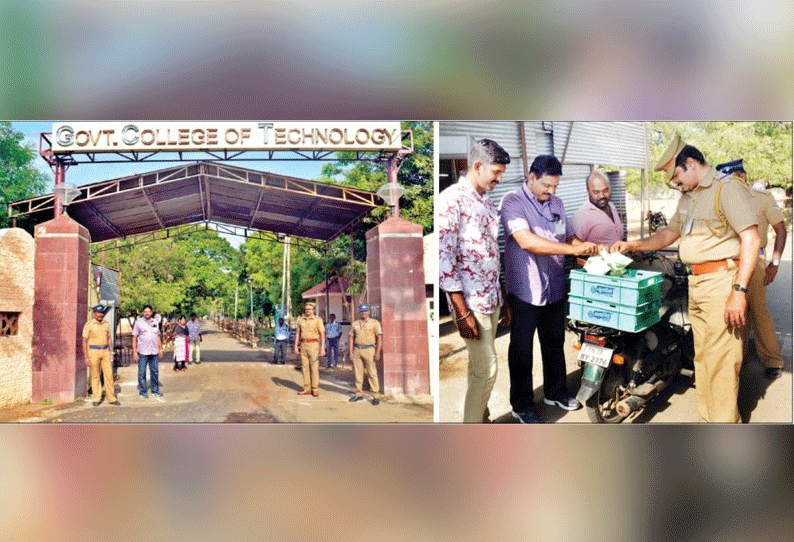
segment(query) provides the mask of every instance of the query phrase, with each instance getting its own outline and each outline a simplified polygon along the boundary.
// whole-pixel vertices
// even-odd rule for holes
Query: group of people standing
[[[315,306],[314,302],[308,302],[304,307],[304,314],[297,319],[294,349],[295,355],[300,357],[304,383],[303,388],[298,394],[319,397],[319,356],[326,356],[326,340],[328,344],[328,354],[326,358],[326,368],[337,367],[339,342],[342,332],[341,324],[337,323],[334,313],[329,316],[329,324],[323,325],[322,319],[314,314]],[[377,373],[376,360],[380,358],[382,347],[382,327],[376,319],[370,317],[370,306],[362,304],[358,307],[359,319],[352,323],[349,338],[349,353],[354,369],[355,391],[348,401],[355,402],[363,398],[363,382],[366,373],[369,383],[372,405],[380,404],[380,387]],[[280,335],[278,326],[276,332],[276,344],[280,336],[288,337],[288,330],[282,330]],[[284,349],[277,344],[276,360],[280,359],[283,364],[283,353],[278,357],[278,349]],[[281,318],[278,325],[286,326]]]
[[[785,241],[782,215],[769,211],[771,198],[754,194],[732,170],[722,174],[707,164],[700,151],[676,138],[655,168],[667,172],[668,181],[683,193],[671,224],[651,237],[630,242],[623,241],[623,226],[610,199],[609,180],[603,172],[593,172],[587,179],[588,200],[569,221],[562,201],[555,193],[562,176],[562,165],[554,155],[536,156],[523,183],[503,197],[498,207],[488,195],[501,180],[511,157],[498,143],[488,139],[474,141],[468,156],[468,171],[458,182],[441,192],[436,202],[438,220],[440,287],[445,292],[459,332],[469,353],[468,386],[464,402],[463,422],[477,423],[489,420],[488,402],[497,376],[497,355],[494,342],[498,325],[510,326],[509,361],[511,415],[523,423],[541,423],[535,407],[532,370],[534,334],[537,330],[543,362],[543,402],[569,411],[581,406],[566,387],[566,365],[564,350],[567,287],[564,256],[585,257],[597,254],[603,248],[619,252],[659,250],[680,239],[680,259],[690,267],[690,314],[695,342],[695,373],[699,414],[703,421],[739,422],[737,402],[748,287],[758,313],[766,312],[765,294],[759,289],[773,280]],[[758,340],[759,334],[768,337],[771,320],[761,315],[753,319],[768,331],[755,333],[760,353],[770,351],[767,377],[776,379],[782,366],[775,337]],[[759,262],[759,223],[765,240],[767,222],[758,219],[763,214],[778,234],[770,265],[764,268]],[[500,225],[504,233],[504,282],[500,278],[501,262],[498,238]]]
[[[151,305],[145,305],[141,316],[136,320],[132,330],[132,341],[133,359],[138,363],[138,393],[143,398],[147,398],[150,391],[153,396],[161,397],[159,373],[159,363],[164,354],[162,336],[160,325],[153,317],[153,311]],[[185,361],[200,364],[200,344],[202,340],[200,323],[194,313],[188,323],[184,316],[177,317],[177,325],[173,327],[172,336],[174,343],[174,371],[186,371]],[[147,386],[147,367],[149,374],[149,382]]]

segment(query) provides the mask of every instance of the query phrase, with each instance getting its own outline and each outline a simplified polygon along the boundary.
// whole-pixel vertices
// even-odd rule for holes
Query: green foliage
[[[234,287],[240,268],[239,254],[227,241],[211,231],[188,232],[171,238],[135,245],[121,241],[119,260],[121,279],[121,313],[125,315],[138,314],[144,305],[151,304],[155,311],[167,314],[180,313],[187,316],[193,312],[207,315],[215,305],[224,302],[233,303]]]
[[[713,165],[743,157],[750,182],[757,180],[766,180],[769,187],[779,187],[784,188],[791,185],[792,179],[791,157],[792,153],[792,122],[731,122],[648,122],[649,150],[649,164],[648,181],[651,189],[665,187],[666,180],[663,172],[652,171],[654,165],[669,144],[676,132],[680,133],[685,141],[701,150],[709,164]],[[640,175],[638,170],[628,170],[627,175],[627,190],[636,196],[640,194]]]
[[[6,207],[11,202],[25,199],[43,194],[49,182],[46,176],[32,164],[37,156],[35,149],[23,144],[24,135],[13,130],[10,122],[0,122],[0,229],[11,226]]]
[[[351,263],[351,244],[349,235],[341,236],[326,247],[314,248],[293,245],[291,251],[291,302],[296,313],[303,304],[302,293],[329,277],[344,276],[350,280],[350,294],[364,293],[366,282],[366,231],[386,219],[389,213],[389,207],[384,205],[376,209],[364,221],[364,226],[354,229],[352,248],[354,258]],[[422,225],[426,234],[433,230],[433,122],[404,122],[401,127],[412,129],[414,136],[414,152],[404,160],[398,173],[398,182],[408,190],[400,202],[400,216]],[[273,303],[280,303],[282,279],[283,244],[248,239],[241,247],[245,275],[253,279],[254,290],[259,289]],[[324,165],[319,181],[349,186],[375,192],[387,181],[385,164],[353,161],[353,153],[339,152],[337,161]]]
[[[434,150],[433,135],[433,122],[402,122],[403,129],[411,129],[414,137],[414,152],[403,160],[398,173],[398,181],[406,190],[406,194],[400,199],[400,216],[423,226],[424,235],[432,231],[433,219],[433,154]],[[319,181],[336,183],[375,192],[387,181],[385,165],[368,162],[356,162],[352,160],[353,153],[340,152],[338,162],[326,164],[322,170],[323,175]],[[371,212],[371,217],[364,221],[368,226],[372,227],[388,218],[390,209],[385,204]]]

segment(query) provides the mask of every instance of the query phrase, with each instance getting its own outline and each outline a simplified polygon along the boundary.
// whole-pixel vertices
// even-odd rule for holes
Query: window
[[[0,336],[13,336],[18,335],[18,327],[20,312],[0,312]]]

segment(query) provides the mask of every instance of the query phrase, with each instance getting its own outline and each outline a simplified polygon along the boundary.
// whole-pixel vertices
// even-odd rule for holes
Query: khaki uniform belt
[[[730,259],[707,262],[696,264],[690,264],[688,267],[690,274],[699,275],[719,271],[726,270],[732,267],[729,262],[733,261],[738,266],[740,260],[736,258],[731,260]]]
[[[368,345],[356,344],[355,347],[358,348],[362,349],[375,348],[375,345]]]
[[[89,345],[89,349],[97,350],[101,350],[108,349],[108,346],[106,345],[101,346],[97,345]]]

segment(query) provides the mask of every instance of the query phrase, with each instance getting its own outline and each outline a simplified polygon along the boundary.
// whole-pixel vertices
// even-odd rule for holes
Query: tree
[[[669,144],[676,132],[680,133],[685,141],[701,150],[709,164],[714,165],[739,158],[744,158],[749,180],[767,180],[768,186],[785,188],[791,185],[792,122],[747,122],[647,122],[649,140],[649,166],[648,179],[651,189],[665,186],[666,178],[663,172],[653,172],[652,168]],[[639,195],[639,172],[635,170],[627,171],[627,190],[635,195]]]
[[[208,314],[217,302],[225,302],[227,307],[234,301],[234,286],[240,274],[240,256],[232,246],[215,232],[201,231],[197,232],[177,233],[175,237],[136,245],[126,242],[121,242],[119,258],[121,281],[121,314],[138,314],[144,304],[151,304],[155,310],[166,314],[179,313],[187,315],[194,313]]]
[[[299,307],[304,303],[301,293],[330,277],[343,276],[351,280],[350,294],[358,294],[364,291],[366,272],[366,231],[387,218],[390,210],[387,205],[380,205],[364,221],[365,227],[353,228],[353,262],[351,262],[351,245],[348,236],[341,236],[324,247],[318,243],[318,248],[293,245],[291,256],[291,296],[293,307]],[[414,152],[403,160],[398,173],[398,182],[406,188],[406,193],[400,201],[400,217],[422,224],[425,234],[433,230],[433,122],[403,122],[402,127],[411,129],[414,137]],[[241,248],[246,275],[252,278],[254,287],[267,291],[270,299],[280,303],[282,277],[283,245],[250,239]],[[355,161],[353,153],[339,151],[337,161],[326,164],[318,181],[342,185],[375,192],[388,181],[385,164],[363,161]]]
[[[404,159],[398,172],[398,181],[406,190],[406,194],[400,199],[400,217],[422,224],[425,235],[432,231],[433,219],[433,155],[434,151],[433,122],[402,122],[403,129],[412,129],[414,140],[414,152]],[[385,165],[368,162],[353,162],[353,153],[340,152],[338,161],[323,166],[323,176],[318,180],[362,189],[374,192],[388,181]],[[365,222],[373,226],[388,218],[389,207],[384,204],[374,210]]]
[[[45,174],[38,170],[32,163],[36,158],[36,151],[32,148],[23,144],[24,134],[14,131],[10,122],[0,122],[0,228],[9,227],[11,224],[7,214],[7,205],[11,202],[30,198],[44,193],[49,181]],[[25,226],[24,221],[19,226]]]

